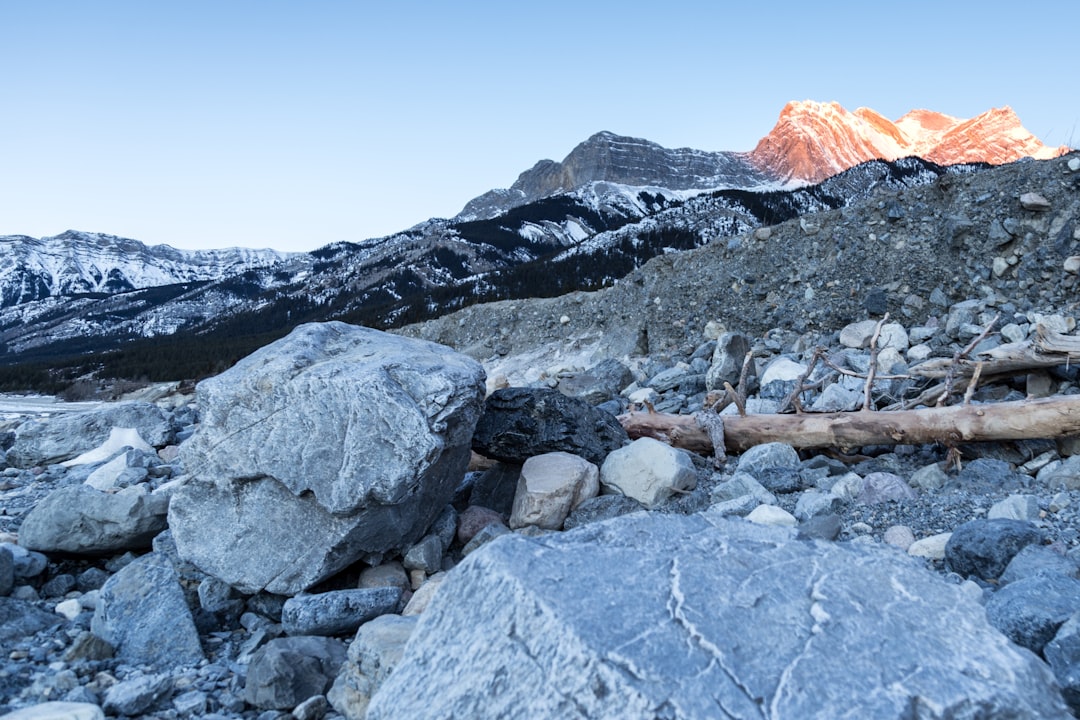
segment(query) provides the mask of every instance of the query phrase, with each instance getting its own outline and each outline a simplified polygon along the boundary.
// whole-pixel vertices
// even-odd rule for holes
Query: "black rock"
[[[481,454],[504,462],[520,464],[530,457],[550,452],[563,451],[578,455],[599,466],[608,454],[629,440],[625,431],[614,416],[595,409],[584,401],[568,397],[555,390],[531,388],[507,388],[493,392],[487,399],[473,438],[473,448]]]
[[[4,641],[31,636],[44,629],[62,622],[62,618],[58,615],[40,610],[31,603],[11,598],[0,597],[0,641]]]
[[[842,529],[842,522],[840,516],[831,513],[812,516],[798,525],[798,538],[804,540],[816,539],[832,541],[839,537]]]
[[[880,288],[874,288],[869,291],[864,301],[864,307],[869,314],[873,316],[880,316],[885,314],[888,309],[888,297],[886,291]]]
[[[519,464],[499,463],[480,474],[474,480],[468,504],[489,508],[506,516],[510,515],[521,469]]]
[[[1063,575],[1049,574],[1029,577],[1011,583],[992,594],[986,603],[987,619],[1004,634],[1016,643],[1037,653],[1042,653],[1044,647],[1055,635],[1063,624],[1075,613],[1080,611],[1080,580]]]
[[[1043,538],[1042,532],[1030,522],[999,518],[974,520],[963,524],[954,530],[945,548],[945,563],[949,569],[965,577],[973,575],[984,580],[995,580],[1001,577],[1012,558],[1025,546],[1040,543]]]

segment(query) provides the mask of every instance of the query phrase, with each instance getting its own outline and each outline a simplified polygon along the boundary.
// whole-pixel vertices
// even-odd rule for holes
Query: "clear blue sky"
[[[471,198],[493,187],[506,187],[540,158],[561,159],[579,142],[600,129],[645,138],[669,147],[748,151],[769,130],[786,101],[810,99],[872,108],[893,119],[918,106],[964,118],[1010,104],[1028,129],[1049,144],[1080,144],[1080,88],[1076,76],[1080,6],[1072,2],[739,2],[568,2],[380,2],[239,0],[0,0],[0,234],[54,235],[68,228],[109,233],[184,248],[243,246],[306,251],[337,240],[357,241],[401,230],[430,217],[452,217]]]

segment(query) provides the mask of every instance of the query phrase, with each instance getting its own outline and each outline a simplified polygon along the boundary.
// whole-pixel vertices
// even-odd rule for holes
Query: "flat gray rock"
[[[794,540],[796,532],[705,515],[688,516],[636,514],[541,538],[505,536],[472,555],[452,572],[421,618],[400,662],[372,699],[367,720],[403,717],[538,718],[865,718],[958,717],[1066,718],[1070,716],[1047,666],[989,626],[982,608],[961,591],[897,552],[871,546]]]
[[[151,403],[120,403],[100,410],[56,415],[48,418],[27,420],[15,428],[13,446],[7,451],[7,462],[14,467],[27,467],[57,463],[73,458],[102,444],[108,439],[113,428],[132,428],[138,431],[140,437],[155,448],[169,444],[175,436],[175,430],[167,413]]]
[[[61,487],[49,494],[26,515],[20,528],[19,539],[21,547],[44,552],[65,552],[79,554],[103,554],[125,550],[149,548],[154,537],[167,527],[168,498],[162,495],[140,494],[132,492],[106,493],[84,484]]]
[[[401,587],[383,587],[350,589],[307,595],[298,595],[285,601],[282,612],[282,624],[286,632],[292,635],[325,636],[349,634],[354,633],[362,624],[379,616],[394,612],[402,595]]]

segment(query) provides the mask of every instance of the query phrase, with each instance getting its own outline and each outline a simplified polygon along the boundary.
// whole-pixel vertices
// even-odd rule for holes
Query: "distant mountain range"
[[[94,368],[106,374],[175,378],[214,372],[301,322],[335,318],[383,328],[430,318],[475,302],[551,295],[608,285],[657,254],[691,248],[811,212],[846,206],[884,187],[906,187],[1024,157],[1051,157],[1065,150],[1047,148],[1023,128],[1010,109],[993,110],[967,122],[928,111],[913,111],[893,124],[866,108],[850,113],[837,105],[806,102],[788,104],[775,128],[749,153],[667,149],[645,140],[599,132],[575,148],[562,162],[540,161],[506,190],[493,190],[473,200],[453,219],[432,219],[400,233],[357,243],[336,243],[303,255],[245,250],[190,252],[103,235],[70,231],[52,238],[0,237],[0,367],[0,388],[16,388],[23,377],[69,379]],[[907,148],[949,161],[950,167],[932,160],[902,157]]]

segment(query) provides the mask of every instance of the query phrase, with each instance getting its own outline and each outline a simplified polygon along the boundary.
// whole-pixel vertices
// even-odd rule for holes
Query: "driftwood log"
[[[722,433],[710,432],[696,416],[646,412],[631,412],[619,418],[631,439],[651,437],[702,455],[712,455],[716,452],[711,437],[722,436],[726,451],[741,452],[755,445],[777,441],[799,448],[830,447],[845,449],[867,445],[941,443],[952,445],[967,442],[1057,438],[1080,434],[1080,394],[991,404],[970,404],[909,410],[822,413],[722,415]],[[715,423],[713,415],[704,425]]]

